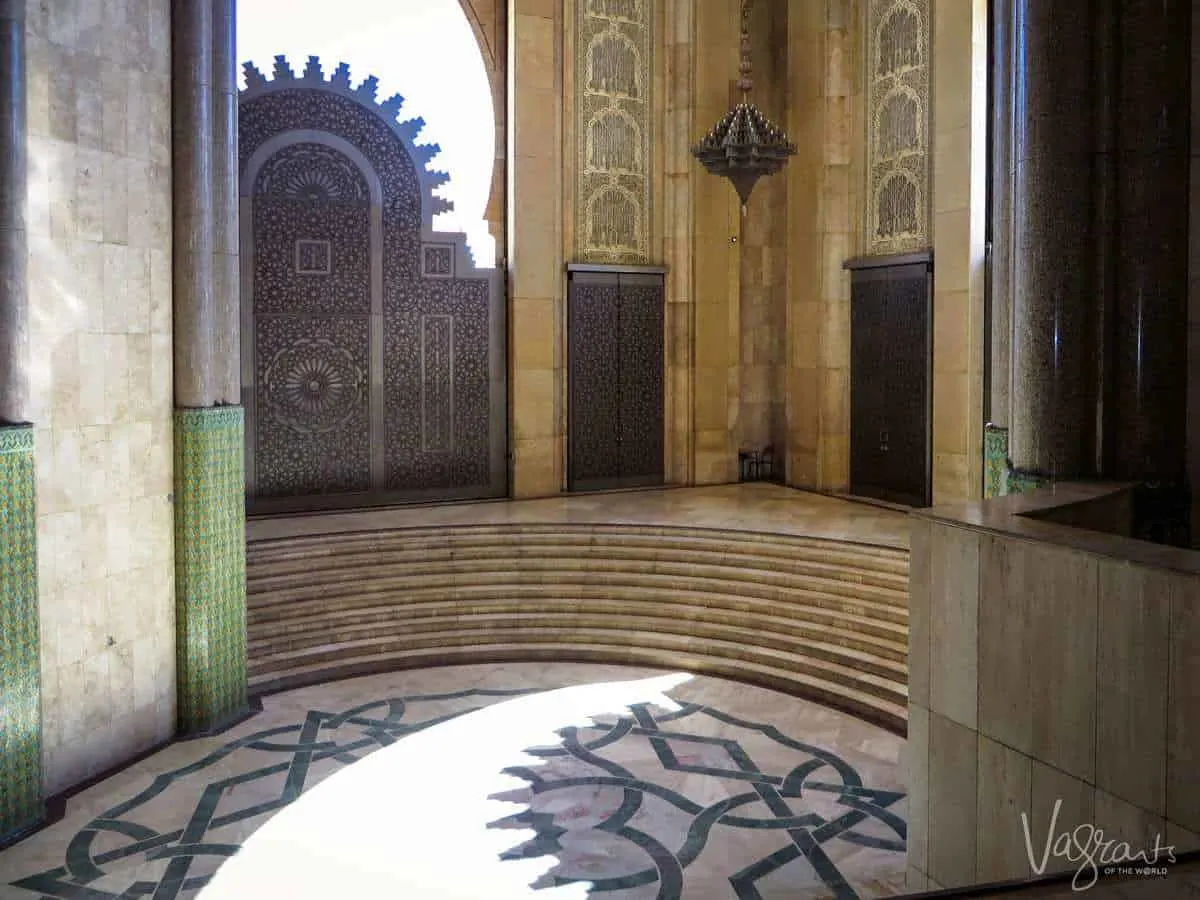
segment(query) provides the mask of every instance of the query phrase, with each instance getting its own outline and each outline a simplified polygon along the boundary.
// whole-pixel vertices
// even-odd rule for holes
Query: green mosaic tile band
[[[998,426],[986,425],[984,436],[984,450],[985,498],[1005,496],[1009,491],[1008,482],[1008,429]]]
[[[1029,473],[1019,472],[1014,470],[1009,472],[1007,480],[1008,493],[1013,494],[1029,492],[1053,483],[1053,478]]]
[[[244,465],[244,415],[241,406],[175,410],[175,531],[179,729],[184,735],[206,730],[243,710],[247,702]]]
[[[41,795],[42,769],[40,634],[37,576],[34,434],[32,426],[0,427],[0,840],[37,824],[44,814]]]

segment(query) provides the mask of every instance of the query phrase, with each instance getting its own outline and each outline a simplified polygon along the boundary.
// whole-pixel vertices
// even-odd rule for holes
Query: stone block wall
[[[29,299],[31,311],[32,421],[36,424],[38,573],[41,613],[45,791],[52,795],[170,736],[175,721],[174,587],[172,488],[172,345],[169,0],[30,0],[27,9],[29,167]]]
[[[1178,853],[1200,848],[1200,783],[1194,778],[1194,762],[1200,751],[1200,631],[1200,573],[1123,559],[1123,550],[1138,542],[1100,535],[1074,546],[936,520],[914,519],[910,555],[909,804],[908,861],[910,890],[940,889],[1033,877],[1024,826],[1039,865],[1047,841],[1084,824],[1103,829],[1107,840],[1126,841],[1134,851],[1172,844]],[[1051,855],[1045,872],[1075,871],[1080,863]],[[1069,532],[1060,526],[1036,524],[1027,528]]]
[[[509,381],[511,469],[510,492],[514,498],[559,494],[564,484],[565,438],[565,272],[563,266],[563,153],[562,4],[530,0],[517,0],[510,8],[510,57],[508,191],[509,278]]]
[[[792,0],[788,15],[788,134],[800,149],[788,168],[786,355],[787,483],[817,490],[844,490],[849,483],[850,335],[850,277],[841,265],[859,252],[865,139],[863,121],[862,34],[863,8],[859,0],[840,0],[822,5]]]
[[[984,294],[986,186],[986,150],[987,4],[979,0],[931,0],[932,30],[932,98],[931,235],[934,254],[933,321],[933,498],[935,504],[981,498],[984,487]]]

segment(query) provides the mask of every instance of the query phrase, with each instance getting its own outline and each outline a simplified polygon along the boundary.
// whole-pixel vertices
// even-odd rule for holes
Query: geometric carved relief
[[[424,245],[422,252],[422,274],[427,277],[454,277],[454,246],[436,244],[434,245]]]
[[[421,389],[422,446],[424,451],[440,453],[451,451],[453,443],[453,385],[452,378],[454,343],[453,317],[445,315],[427,315],[422,317],[421,360]]]
[[[867,27],[868,84],[866,226],[865,242],[869,254],[885,254],[928,247],[929,240],[930,19],[929,0],[870,0]]]
[[[343,65],[327,80],[314,59],[301,78],[280,62],[270,82],[250,67],[239,107],[239,149],[250,251],[243,255],[247,381],[247,480],[256,498],[283,498],[368,492],[396,499],[489,496],[504,492],[505,405],[495,385],[493,358],[503,343],[502,303],[489,274],[473,268],[462,235],[432,231],[432,216],[448,207],[432,190],[446,178],[425,168],[434,150],[415,143],[420,122],[398,123],[399,97],[377,104],[373,78],[354,89]]]
[[[640,241],[637,199],[631,193],[616,185],[606,185],[601,187],[587,200],[586,219],[588,226],[588,247],[596,251],[615,255],[637,247]]]
[[[616,27],[610,27],[593,38],[588,47],[586,58],[587,68],[586,90],[590,93],[625,98],[637,98],[641,91],[637,46]]]
[[[587,133],[586,164],[590,172],[605,173],[641,174],[643,170],[643,157],[641,143],[641,129],[635,119],[622,109],[608,108],[597,114],[589,124]]]
[[[270,402],[275,419],[303,436],[324,433],[343,427],[363,402],[368,378],[367,369],[349,348],[340,346],[327,337],[302,337],[294,340],[276,352],[267,365],[263,377],[264,396]]]
[[[299,239],[296,243],[296,260],[295,269],[297,275],[331,275],[331,242],[326,240],[309,240]]]
[[[651,5],[643,0],[576,0],[575,70],[576,150],[576,196],[575,259],[586,262],[639,264],[649,260],[648,221],[651,185],[648,170],[650,122]]]
[[[630,22],[642,22],[642,14],[643,0],[591,0],[588,4],[588,13],[601,18]]]

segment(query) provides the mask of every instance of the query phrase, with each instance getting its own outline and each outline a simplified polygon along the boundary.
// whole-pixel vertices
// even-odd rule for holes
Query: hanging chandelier
[[[789,142],[784,132],[771,123],[758,107],[748,100],[752,88],[749,27],[750,0],[741,0],[741,60],[737,85],[742,94],[742,101],[729,111],[691,152],[711,174],[728,178],[739,195],[744,215],[752,189],[760,178],[777,173],[796,152],[796,146]]]

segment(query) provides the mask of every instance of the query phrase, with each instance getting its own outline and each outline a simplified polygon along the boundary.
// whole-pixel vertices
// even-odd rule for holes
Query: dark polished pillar
[[[36,824],[43,818],[40,632],[37,568],[34,434],[30,419],[30,366],[26,220],[27,172],[25,0],[0,0],[0,847]]]
[[[1009,419],[1009,453],[1015,467],[1033,478],[1103,477],[1179,484],[1185,471],[1190,103],[1191,1],[1183,0],[997,0],[993,74],[993,314],[1000,317],[1010,303],[1010,320],[992,323],[993,403],[1002,403],[1003,355],[1009,352],[1009,408],[993,414],[993,420]]]
[[[1192,0],[1121,0],[1119,6],[1119,85],[1117,205],[1119,244],[1114,312],[1110,404],[1112,410],[1105,474],[1121,479],[1182,483],[1186,467],[1186,414],[1191,37]]]
[[[997,240],[1011,240],[1009,280],[1012,306],[1010,455],[1017,469],[1049,476],[1083,476],[1095,472],[1095,326],[1092,318],[1093,258],[1097,238],[1092,181],[1097,145],[1093,112],[1092,0],[1012,0],[1013,30],[1007,63],[1011,68],[1014,135],[1012,146],[1011,231]]]
[[[990,198],[988,318],[988,388],[985,418],[994,426],[1007,430],[1010,417],[1012,305],[1011,301],[1012,203],[1014,160],[1014,99],[1015,67],[1010,64],[1014,25],[1012,10],[1013,0],[994,0],[989,4],[990,28],[989,107],[991,135],[989,174],[993,187]],[[1003,453],[1007,454],[1007,431]]]
[[[178,728],[186,735],[215,728],[240,714],[246,705],[244,413],[239,401],[236,146],[234,0],[176,0],[172,3],[175,281],[174,285],[176,601]]]

